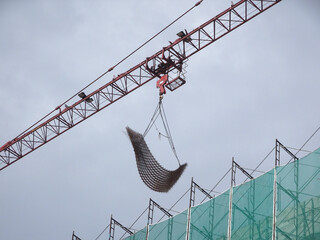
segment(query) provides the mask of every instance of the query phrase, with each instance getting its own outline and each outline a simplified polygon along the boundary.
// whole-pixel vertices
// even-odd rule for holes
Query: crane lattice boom
[[[22,135],[8,142],[0,148],[0,170],[2,170],[50,141],[120,99],[153,79],[158,79],[164,74],[170,73],[169,78],[169,84],[165,86],[172,91],[184,84],[185,81],[181,75],[183,68],[183,64],[193,55],[258,15],[281,1],[282,0],[241,0],[203,24],[189,33],[185,30],[178,33],[179,38],[162,49],[127,71],[119,75],[106,84],[101,87],[70,106],[58,107],[57,112],[54,116],[40,123],[33,128]]]

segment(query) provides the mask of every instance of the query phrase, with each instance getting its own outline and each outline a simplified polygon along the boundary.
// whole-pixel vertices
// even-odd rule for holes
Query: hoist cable
[[[158,131],[159,138],[159,140],[161,136],[162,136],[168,139],[169,137],[161,133],[156,124],[155,122],[154,125],[157,131]]]
[[[152,116],[152,117],[143,135],[144,138],[148,133],[154,124],[157,119],[159,115],[159,103],[156,107],[156,108],[153,115]]]
[[[168,137],[169,143],[176,158],[178,162],[179,166],[181,165],[174,145],[172,136],[170,130],[169,126],[164,109],[162,102],[161,100],[160,102],[160,108],[159,106],[160,111],[160,115],[162,119],[165,130]]]
[[[120,64],[127,59],[132,55],[143,47],[155,38],[172,25],[188,13],[196,7],[201,4],[203,0],[202,0],[198,2],[192,7],[188,10],[173,21],[156,34],[153,36],[148,40],[138,47],[138,48],[131,52],[131,53],[121,60],[115,65],[109,69],[106,73],[109,71],[111,71]]]
[[[143,135],[144,139],[152,127],[159,116],[160,116],[162,121],[163,125],[166,135],[162,134],[158,129],[156,126],[156,128],[159,134],[167,138],[170,146],[176,159],[177,159],[179,166],[181,166],[181,164],[176,151],[171,133],[169,126],[164,109],[162,101],[161,97],[159,101],[159,102],[149,123]]]

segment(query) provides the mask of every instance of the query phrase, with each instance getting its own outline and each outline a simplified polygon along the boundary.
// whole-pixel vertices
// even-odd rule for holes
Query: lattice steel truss
[[[56,109],[56,114],[38,124],[32,129],[8,142],[0,148],[0,170],[5,168],[80,123],[148,82],[154,79],[158,79],[161,75],[165,73],[170,75],[168,89],[173,90],[182,85],[184,80],[180,76],[184,64],[188,58],[203,49],[271,7],[280,2],[282,0],[240,0],[240,1],[192,31],[188,33],[179,34],[180,37],[170,44],[127,71],[119,75],[101,87],[69,106],[58,106]]]

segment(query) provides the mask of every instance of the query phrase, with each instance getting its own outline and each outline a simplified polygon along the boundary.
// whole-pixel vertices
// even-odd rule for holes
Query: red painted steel
[[[159,94],[160,96],[166,93],[165,87],[168,82],[168,74],[163,75],[158,81],[157,80],[156,87],[159,88]]]
[[[237,28],[253,18],[281,1],[282,0],[240,0],[240,1],[192,31],[177,39],[172,43],[132,68],[116,77],[109,82],[82,99],[69,106],[61,110],[62,106],[57,108],[58,113],[39,124],[31,130],[20,136],[4,144],[0,149],[0,170],[2,170],[73,127],[140,87],[152,80],[161,77],[161,75],[170,73],[169,78],[169,82],[173,82],[177,79],[181,79],[180,76],[184,62],[193,55]]]

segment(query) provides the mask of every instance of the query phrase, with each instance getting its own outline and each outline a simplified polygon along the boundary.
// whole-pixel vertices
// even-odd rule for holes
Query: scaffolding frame
[[[204,189],[197,184],[193,179],[193,176],[191,179],[190,196],[189,203],[189,207],[190,207],[194,206],[195,202],[195,197],[196,189],[197,189],[204,194],[207,198],[211,199],[215,196],[214,195],[212,196]]]
[[[154,208],[155,207],[156,207],[161,211],[168,217],[169,217],[169,218],[173,216],[172,214],[167,211],[167,210],[162,207],[156,202],[152,199],[150,197],[149,201],[148,216],[148,221],[147,225],[153,224]]]
[[[218,196],[213,198],[205,189],[201,187],[191,177],[191,186],[186,193],[190,191],[189,208],[175,216],[150,198],[148,208],[148,222],[147,227],[124,239],[128,240],[139,239],[184,239],[188,240],[195,239],[237,239],[243,237],[250,240],[257,239],[300,239],[300,237],[317,239],[320,235],[318,230],[320,222],[320,191],[315,192],[312,190],[320,177],[320,166],[317,162],[318,156],[312,153],[311,158],[306,158],[306,162],[302,161],[285,147],[280,141],[276,139],[274,168],[266,173],[256,178],[250,174],[232,158],[232,162],[231,173],[230,189]],[[195,206],[195,199],[196,189],[209,198],[208,202]],[[165,214],[169,219],[153,224],[155,207]],[[236,186],[236,175],[239,171],[251,180]],[[296,161],[280,166],[280,162],[283,151]],[[115,225],[119,222],[110,225],[110,233],[114,233]],[[184,230],[180,226],[185,226]],[[312,174],[308,175],[309,170]],[[290,228],[285,227],[289,224]],[[320,153],[318,149],[316,154]],[[310,191],[309,185],[312,187]]]
[[[82,240],[77,236],[76,236],[74,232],[73,230],[72,239],[73,240]]]
[[[275,156],[274,169],[275,167],[274,174],[274,179],[273,200],[273,219],[272,240],[276,240],[277,238],[277,231],[281,233],[284,236],[289,239],[292,239],[280,229],[276,227],[277,221],[277,209],[278,205],[281,201],[281,195],[277,193],[278,189],[281,185],[277,183],[277,167],[280,167],[281,163],[281,149],[285,151],[289,156],[291,156],[294,161],[295,166],[294,168],[294,172],[296,187],[296,196],[295,207],[296,211],[295,213],[297,217],[298,215],[298,191],[299,172],[298,165],[296,166],[298,163],[299,158],[294,154],[277,139],[275,141]],[[298,220],[299,219],[295,218],[295,225],[298,226]],[[296,236],[298,236],[298,233],[296,229]]]
[[[128,229],[128,228],[124,226],[113,218],[113,217],[111,214],[109,229],[109,240],[114,240],[115,227],[118,226],[121,228],[127,233],[131,235],[133,235],[133,232]]]

